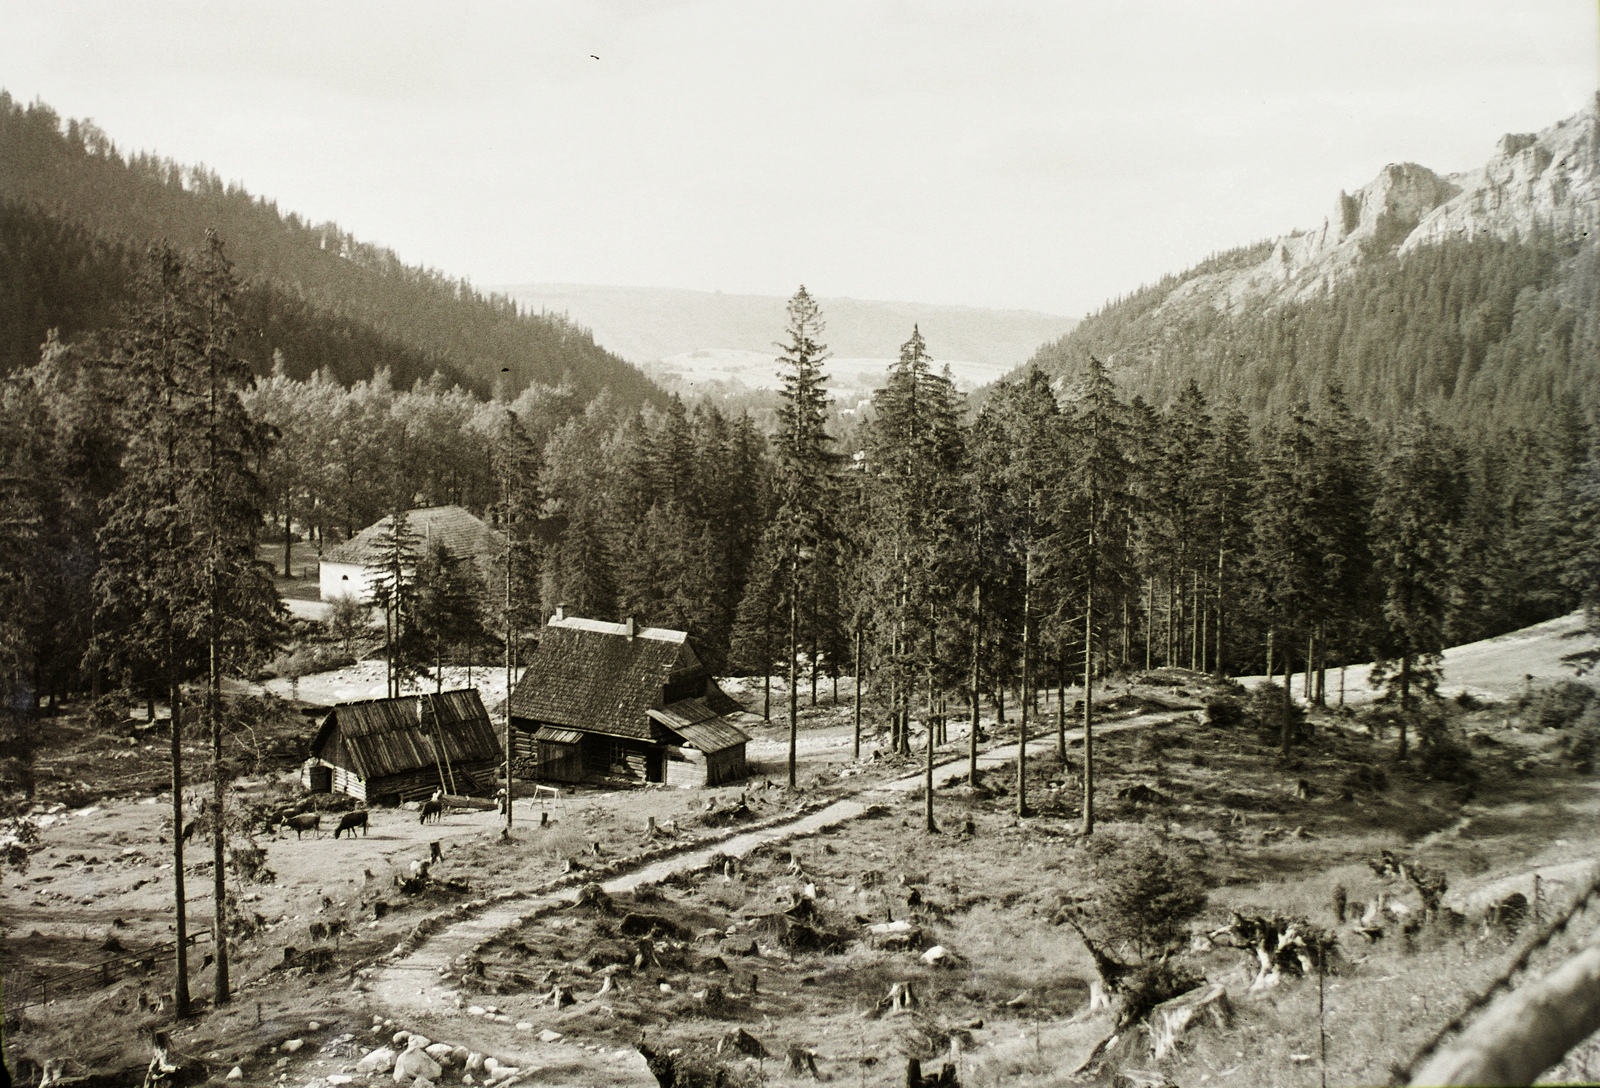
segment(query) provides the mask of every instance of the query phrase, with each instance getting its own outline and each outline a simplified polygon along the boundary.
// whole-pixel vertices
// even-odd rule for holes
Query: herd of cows
[[[308,833],[321,834],[323,813],[310,812],[283,816],[282,825],[295,831],[297,839]],[[369,812],[365,810],[355,810],[342,815],[334,831],[335,839],[348,830],[352,838],[359,828],[363,835],[367,834],[369,823]],[[441,822],[443,813],[443,800],[436,797],[422,803],[419,822],[425,824],[431,819],[435,822]]]

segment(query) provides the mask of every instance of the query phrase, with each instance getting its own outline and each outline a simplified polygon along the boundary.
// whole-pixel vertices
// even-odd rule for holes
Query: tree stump
[[[1158,1005],[1150,1012],[1150,1022],[1153,1038],[1154,1055],[1159,1061],[1174,1049],[1178,1038],[1197,1017],[1207,1017],[1218,1029],[1226,1029],[1231,1025],[1232,1009],[1223,985],[1217,984],[1203,991],[1198,989]]]

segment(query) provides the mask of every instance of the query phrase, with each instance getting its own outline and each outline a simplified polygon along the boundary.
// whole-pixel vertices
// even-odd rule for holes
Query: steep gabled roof
[[[416,539],[419,558],[434,543],[440,543],[455,557],[473,560],[483,574],[487,575],[495,559],[505,552],[505,539],[503,535],[459,506],[449,505],[408,510],[406,517],[408,531]],[[322,562],[367,566],[378,554],[382,540],[388,535],[394,518],[390,515],[362,530],[349,540],[324,554]]]
[[[649,714],[664,707],[667,687],[704,681],[704,696],[729,712],[742,709],[718,689],[687,641],[686,632],[647,627],[630,634],[628,625],[574,617],[554,618],[541,632],[539,644],[510,701],[513,718],[628,738],[655,741],[672,741],[670,733]]]
[[[353,769],[365,780],[436,766],[442,759],[454,763],[499,759],[501,751],[498,736],[475,688],[444,692],[338,704],[325,716],[312,746],[312,754],[335,763],[333,747],[342,746]]]

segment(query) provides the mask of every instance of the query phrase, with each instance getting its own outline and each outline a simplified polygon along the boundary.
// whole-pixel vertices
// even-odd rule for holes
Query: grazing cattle
[[[193,837],[196,829],[197,820],[190,820],[182,827],[181,838],[185,844]]]
[[[353,839],[357,827],[362,830],[363,835],[367,835],[369,814],[366,810],[358,810],[346,814],[342,816],[333,836],[337,839],[344,831],[348,831]]]
[[[442,800],[430,799],[422,804],[419,823],[426,823],[431,816],[435,822],[440,822],[442,818],[442,811],[443,807]]]
[[[294,829],[298,840],[306,832],[320,833],[321,813],[308,813],[288,817],[286,825]]]

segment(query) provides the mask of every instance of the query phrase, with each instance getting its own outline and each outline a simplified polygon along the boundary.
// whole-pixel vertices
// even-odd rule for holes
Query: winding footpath
[[[506,900],[437,932],[408,953],[376,970],[370,979],[371,1007],[403,1027],[489,1054],[524,1070],[517,1083],[654,1086],[655,1082],[636,1050],[611,1051],[559,1042],[543,1043],[526,1031],[466,1012],[457,1006],[458,991],[441,980],[441,973],[494,935],[575,900],[580,889],[574,885],[547,894]],[[859,817],[872,806],[921,789],[925,780],[925,770],[874,786],[808,814],[723,839],[643,865],[600,884],[608,894],[619,894],[670,875],[707,867],[714,856],[744,857],[759,846],[800,838]],[[1163,711],[1096,726],[1096,737],[1177,719],[1189,711]],[[1014,743],[979,752],[979,769],[991,770],[1015,764],[1018,745]],[[934,766],[935,787],[965,775],[969,758],[965,755]],[[1054,751],[1054,733],[1030,739],[1027,748],[1030,759]],[[1082,729],[1067,731],[1068,743],[1082,741]]]

